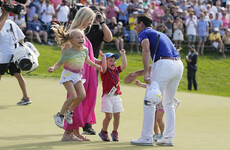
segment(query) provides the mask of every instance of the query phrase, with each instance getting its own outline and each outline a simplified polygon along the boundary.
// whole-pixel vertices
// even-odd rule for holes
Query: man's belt
[[[165,59],[176,60],[180,60],[180,57],[159,57],[158,59],[157,58],[155,62],[159,61],[158,60]]]

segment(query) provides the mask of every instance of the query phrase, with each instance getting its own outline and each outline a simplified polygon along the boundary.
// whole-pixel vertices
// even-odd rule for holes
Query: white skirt
[[[65,70],[65,68],[62,72],[62,73],[59,83],[62,84],[65,82],[70,81],[74,82],[72,83],[75,84],[80,81],[81,81],[82,75],[81,73],[75,73],[68,70]]]
[[[178,29],[174,31],[173,36],[173,40],[178,40],[183,41],[184,40],[182,31]]]

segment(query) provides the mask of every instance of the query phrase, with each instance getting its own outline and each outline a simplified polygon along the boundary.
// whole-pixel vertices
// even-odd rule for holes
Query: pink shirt
[[[227,18],[221,18],[222,22],[223,22],[223,26],[224,28],[228,28],[229,26],[229,19]]]
[[[152,15],[152,19],[157,22],[161,22],[161,18],[156,17],[156,14],[161,15],[161,16],[164,15],[164,10],[159,7],[156,7],[154,10],[153,14]]]
[[[107,14],[106,15],[107,19],[111,19],[113,17],[117,18],[117,14],[116,9],[118,12],[119,8],[116,6],[112,7],[108,6],[107,8],[106,6],[106,10]]]

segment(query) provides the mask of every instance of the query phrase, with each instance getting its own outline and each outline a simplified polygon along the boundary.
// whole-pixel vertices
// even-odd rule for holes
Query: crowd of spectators
[[[93,5],[98,6],[104,17],[105,17],[106,23],[113,33],[113,40],[115,44],[115,49],[118,50],[124,48],[124,42],[129,43],[130,47],[129,48],[130,52],[134,52],[134,48],[139,54],[139,45],[137,39],[137,35],[134,29],[134,24],[133,24],[135,15],[142,13],[148,14],[154,21],[153,26],[155,29],[165,33],[174,43],[175,47],[179,50],[181,49],[181,44],[187,44],[187,46],[195,46],[199,54],[204,55],[204,47],[210,45],[221,52],[224,58],[226,49],[229,48],[230,42],[230,25],[229,21],[230,17],[230,0],[160,0],[85,0],[81,0],[81,3],[86,7]],[[24,11],[19,15],[11,14],[10,18],[15,21],[26,34],[31,42],[34,38],[39,43],[52,44],[53,40],[48,40],[53,38],[50,29],[51,22],[58,22],[67,25],[71,23],[69,19],[70,9],[74,2],[79,2],[79,0],[28,0],[24,7]]]

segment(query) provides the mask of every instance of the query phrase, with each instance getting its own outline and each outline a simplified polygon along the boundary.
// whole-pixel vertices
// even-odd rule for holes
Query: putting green
[[[142,100],[144,96],[145,88],[135,87],[121,85],[123,104],[125,111],[121,113],[121,118],[119,130],[119,142],[102,142],[98,135],[92,136],[93,135],[86,136],[91,139],[91,142],[61,142],[60,140],[64,131],[55,126],[52,115],[59,111],[66,97],[66,93],[65,88],[58,84],[58,79],[46,79],[26,78],[27,86],[29,95],[32,101],[32,104],[27,106],[17,106],[16,104],[20,99],[22,95],[15,77],[7,77],[3,76],[0,82],[0,140],[0,150],[24,150],[28,149],[39,150],[43,149],[52,150],[74,149],[85,150],[103,150],[118,149],[122,150],[157,149],[164,150],[164,149],[187,150],[230,150],[230,118],[230,98],[189,93],[178,92],[176,97],[182,101],[176,113],[176,136],[174,140],[175,147],[161,147],[156,145],[152,146],[136,146],[130,145],[130,140],[135,139],[140,137],[143,117]],[[101,92],[101,84],[99,82],[97,104],[95,110],[97,120],[97,124],[92,127],[98,132],[100,131],[104,114],[100,112]],[[109,134],[112,129],[112,121],[109,127]]]

